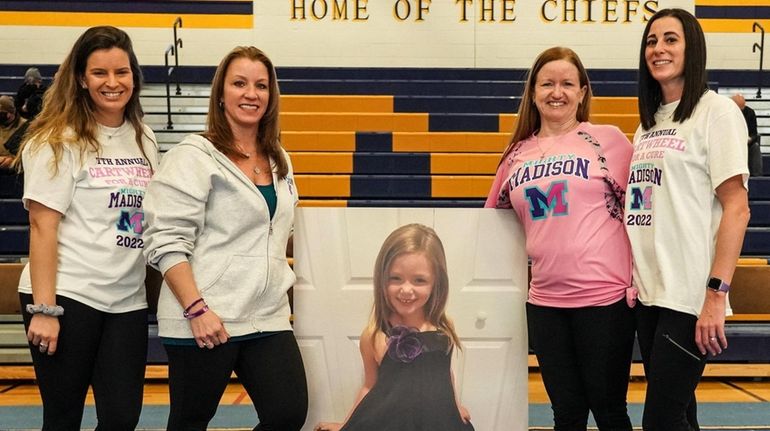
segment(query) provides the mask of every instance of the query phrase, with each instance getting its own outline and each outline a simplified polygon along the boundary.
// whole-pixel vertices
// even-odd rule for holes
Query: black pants
[[[39,348],[29,343],[35,371],[42,399],[44,416],[43,430],[79,430],[89,384],[93,388],[98,424],[96,430],[134,430],[138,423],[142,405],[148,330],[146,309],[124,313],[105,313],[68,298],[56,295],[57,304],[64,308],[65,314],[59,317],[60,327],[57,350],[54,355],[40,353]],[[32,295],[20,294],[22,309],[32,302]],[[29,328],[31,315],[22,310],[25,330]]]
[[[686,431],[699,430],[697,419],[697,405],[695,397],[695,390],[705,367],[706,355],[701,355],[695,343],[695,326],[698,319],[693,315],[655,306],[645,306],[639,303],[636,308],[636,316],[639,346],[641,351],[647,382],[647,388],[643,418],[643,429],[647,431]]]
[[[303,363],[293,331],[286,331],[271,336],[250,340],[226,343],[211,349],[188,346],[165,345],[169,360],[170,415],[167,430],[172,431],[206,430],[215,413],[233,370],[251,398],[257,412],[259,423],[254,429],[260,431],[274,430],[285,431],[299,430],[305,422],[308,406],[308,391]]]
[[[622,300],[609,306],[576,308],[558,308],[538,306],[527,303],[527,312],[531,341],[538,360],[545,387],[551,401],[554,415],[554,431],[586,430],[589,410],[593,415],[600,430],[617,430],[630,431],[632,427],[627,411],[626,399],[634,337],[634,323],[632,310]]]

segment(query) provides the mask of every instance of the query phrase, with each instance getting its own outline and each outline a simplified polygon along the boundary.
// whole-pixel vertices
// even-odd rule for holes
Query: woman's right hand
[[[27,334],[27,338],[31,343],[39,348],[41,353],[46,353],[53,356],[57,349],[58,338],[60,330],[60,323],[57,317],[37,313],[32,316]]]
[[[337,431],[344,425],[341,423],[331,423],[321,422],[315,426],[314,431]]]
[[[213,310],[209,310],[190,320],[191,328],[197,345],[201,348],[205,347],[212,349],[217,346],[226,342],[230,337],[218,315]]]

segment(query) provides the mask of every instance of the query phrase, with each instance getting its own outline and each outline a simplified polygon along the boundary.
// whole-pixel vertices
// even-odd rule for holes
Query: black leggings
[[[50,356],[40,352],[38,346],[29,345],[43,404],[44,421],[42,430],[80,430],[85,401],[89,385],[93,388],[98,424],[96,430],[134,430],[138,423],[142,405],[144,377],[147,352],[147,309],[123,313],[107,313],[96,310],[77,301],[57,295],[56,302],[65,309],[65,314],[59,317],[60,329],[56,353]],[[33,301],[32,295],[20,294],[22,310]],[[31,315],[22,311],[25,329],[29,328]]]
[[[573,308],[559,308],[538,306],[526,303],[531,342],[538,360],[545,387],[550,399],[554,416],[554,431],[585,431],[587,427],[588,413],[592,412],[599,429],[603,431],[630,431],[632,427],[627,411],[626,398],[634,336],[633,314],[626,304],[625,299],[608,306]]]
[[[205,430],[215,413],[233,370],[251,398],[258,415],[259,423],[254,429],[260,431],[274,430],[287,431],[299,430],[305,422],[308,406],[308,395],[304,367],[293,331],[286,331],[273,335],[256,339],[225,343],[210,350],[192,346],[165,345],[169,360],[170,415],[167,430],[172,431]]]
[[[695,343],[695,327],[697,320],[696,316],[665,308],[638,304],[636,308],[638,339],[647,381],[647,388],[643,418],[643,430],[648,431],[691,431],[700,429],[697,419],[697,405],[695,397],[695,391],[706,364],[706,355],[701,355]]]

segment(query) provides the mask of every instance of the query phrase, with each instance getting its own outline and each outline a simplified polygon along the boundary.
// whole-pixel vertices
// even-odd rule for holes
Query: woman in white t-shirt
[[[634,284],[639,290],[639,304],[636,309],[638,338],[648,383],[643,420],[643,429],[673,431],[698,429],[694,392],[705,366],[706,356],[720,354],[727,346],[724,329],[725,316],[731,312],[726,296],[740,252],[749,216],[747,193],[747,130],[743,117],[734,102],[707,89],[705,37],[697,19],[683,9],[662,9],[647,22],[640,49],[639,104],[641,124],[634,137],[634,150],[627,187],[625,222],[631,243],[634,263]]]
[[[139,97],[142,75],[128,35],[122,30],[107,26],[90,28],[81,35],[60,67],[52,86],[45,95],[44,109],[33,122],[21,151],[25,182],[23,201],[30,218],[30,257],[20,279],[19,289],[25,326],[44,409],[43,430],[79,430],[88,386],[93,388],[99,429],[132,430],[137,426],[141,409],[147,346],[147,303],[144,285],[145,265],[142,257],[144,221],[142,203],[146,187],[157,164],[157,147],[152,131],[143,124]]]

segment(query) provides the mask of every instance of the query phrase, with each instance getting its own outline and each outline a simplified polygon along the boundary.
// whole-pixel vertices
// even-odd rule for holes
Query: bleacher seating
[[[524,80],[524,71],[449,69],[437,74],[435,69],[326,69],[280,68],[282,145],[291,153],[301,197],[300,205],[321,206],[481,207],[490,185],[501,153],[513,128]],[[741,261],[734,280],[733,306],[738,316],[759,316],[746,321],[736,320],[730,323],[732,356],[722,356],[721,360],[769,362],[770,324],[770,268],[766,259],[770,254],[770,155],[763,158],[765,176],[749,180],[752,217],[741,254],[757,259]],[[214,69],[197,67],[187,72],[198,85],[183,85],[183,95],[172,98],[173,129],[167,129],[165,87],[158,85],[147,86],[142,99],[146,114],[145,121],[153,127],[164,152],[188,134],[203,130],[208,103],[208,82]],[[638,123],[634,77],[606,71],[592,72],[593,87],[592,122],[617,125],[631,139]],[[27,216],[21,205],[21,184],[14,176],[0,177],[0,259],[15,261],[26,255],[28,248]],[[0,316],[14,313],[15,287],[9,279],[19,266],[0,265]],[[155,346],[150,355],[162,361],[163,352]],[[5,340],[0,324],[0,352]],[[144,75],[152,82],[155,69]],[[3,86],[0,92],[11,92]]]

